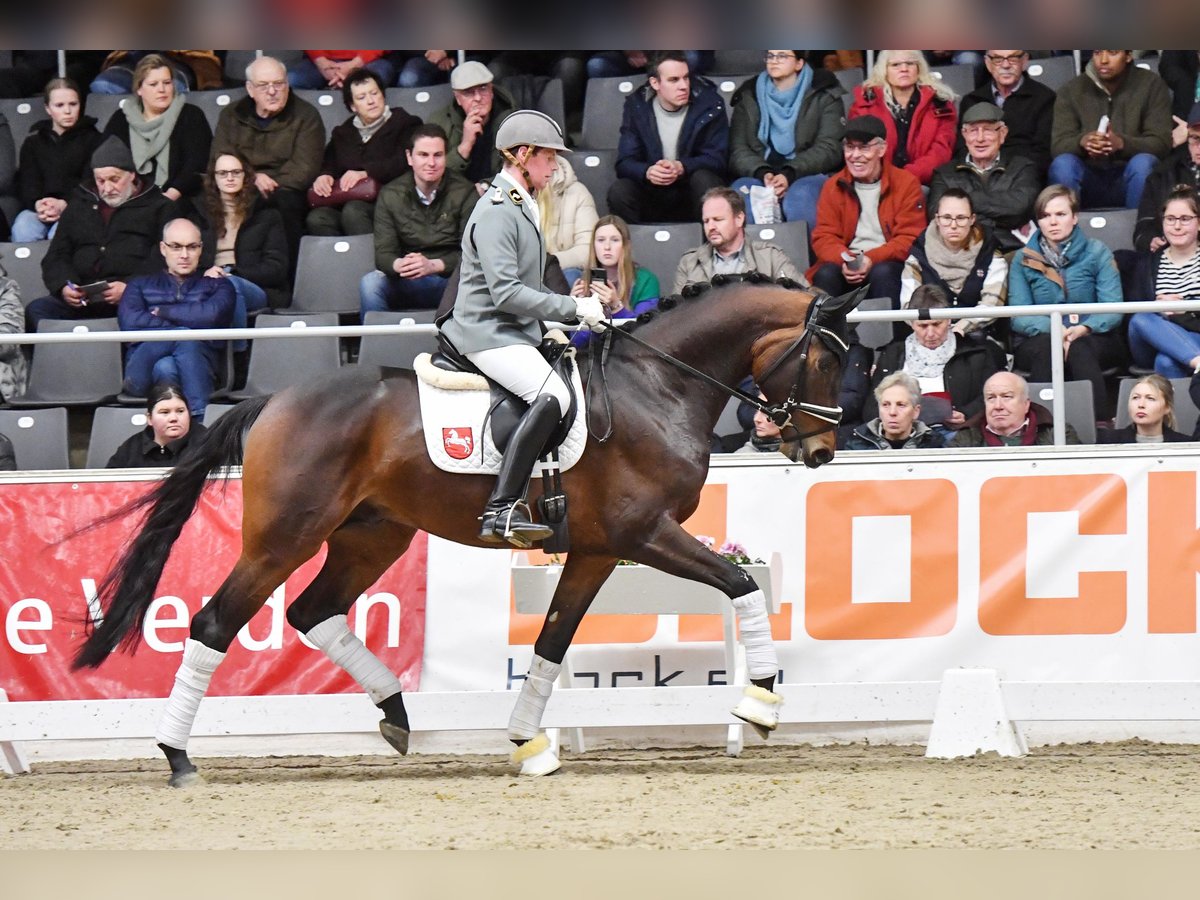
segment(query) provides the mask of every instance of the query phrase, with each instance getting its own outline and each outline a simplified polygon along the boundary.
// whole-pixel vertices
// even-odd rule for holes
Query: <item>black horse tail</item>
[[[97,594],[103,609],[103,619],[92,628],[72,663],[72,669],[100,666],[116,648],[133,649],[140,643],[145,616],[154,598],[154,593],[173,546],[207,486],[209,474],[220,467],[241,464],[244,436],[271,398],[262,397],[242,402],[218,421],[161,483],[141,497],[86,527],[84,531],[119,520],[148,507],[141,529],[100,584]]]

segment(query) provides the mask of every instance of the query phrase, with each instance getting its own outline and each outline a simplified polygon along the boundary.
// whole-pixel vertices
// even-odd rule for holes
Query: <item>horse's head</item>
[[[797,336],[795,327],[768,335],[754,361],[754,379],[775,410],[774,422],[781,428],[781,451],[791,460],[815,468],[834,459],[836,432],[842,413],[839,403],[842,373],[850,340],[846,316],[862,299],[867,289],[863,287],[839,297],[813,292],[803,328]]]

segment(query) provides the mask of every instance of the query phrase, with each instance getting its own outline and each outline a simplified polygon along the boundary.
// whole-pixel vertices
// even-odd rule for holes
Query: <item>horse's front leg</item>
[[[535,645],[535,652],[509,723],[508,736],[518,746],[512,755],[513,762],[520,764],[522,775],[549,775],[561,766],[546,735],[540,731],[541,721],[565,654],[583,617],[601,586],[615,567],[616,559],[575,553],[568,556],[544,623]]]
[[[766,738],[777,726],[782,697],[773,691],[778,669],[778,660],[770,629],[765,595],[749,574],[740,566],[709,550],[673,520],[661,519],[650,540],[634,555],[635,561],[650,565],[670,574],[704,583],[720,590],[729,597],[737,615],[739,632],[746,658],[747,669],[751,684],[745,688],[742,699],[732,712],[735,716],[752,725],[762,738]]]

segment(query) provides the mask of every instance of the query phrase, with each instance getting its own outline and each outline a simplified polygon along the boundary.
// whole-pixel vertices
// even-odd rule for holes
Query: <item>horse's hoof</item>
[[[782,696],[754,685],[749,685],[744,690],[742,699],[732,711],[734,716],[751,725],[759,736],[765,741],[777,727],[780,707],[783,701]]]
[[[173,773],[168,780],[168,786],[172,788],[178,788],[183,789],[198,786],[204,784],[204,779],[194,767],[192,770]]]
[[[400,755],[407,755],[409,744],[410,731],[385,719],[380,721],[379,728],[382,736]]]
[[[511,755],[512,762],[520,766],[520,775],[527,776],[540,776],[552,774],[560,768],[561,764],[559,759],[552,749],[550,742],[544,732],[520,745]]]

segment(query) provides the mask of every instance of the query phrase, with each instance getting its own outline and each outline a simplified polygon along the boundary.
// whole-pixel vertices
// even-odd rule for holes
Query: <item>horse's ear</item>
[[[826,324],[833,320],[842,319],[850,312],[854,310],[865,297],[869,286],[865,284],[845,294],[835,297],[828,296],[820,303],[816,313],[819,320],[818,324]]]

